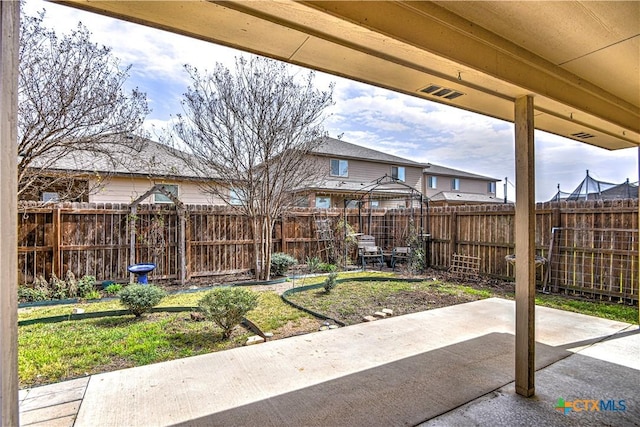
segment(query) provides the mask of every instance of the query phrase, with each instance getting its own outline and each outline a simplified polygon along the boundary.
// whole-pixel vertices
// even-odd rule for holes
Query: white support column
[[[19,422],[17,353],[17,141],[17,94],[19,35],[19,1],[0,1],[0,219],[0,232],[2,236],[0,240],[0,426],[17,426]]]
[[[530,397],[535,394],[534,380],[535,372],[535,168],[533,102],[533,96],[525,96],[515,100],[515,129],[516,191],[515,220],[515,247],[516,311],[515,380],[516,392],[523,396]]]

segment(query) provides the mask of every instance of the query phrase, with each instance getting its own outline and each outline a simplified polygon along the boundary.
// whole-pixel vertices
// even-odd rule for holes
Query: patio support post
[[[515,160],[516,174],[515,235],[515,257],[516,300],[515,387],[518,394],[529,398],[535,394],[534,380],[535,372],[535,171],[533,97],[529,95],[515,99]]]
[[[16,1],[0,1],[0,199],[2,203],[0,207],[0,230],[3,237],[0,242],[0,426],[19,426],[17,338],[17,175],[17,108],[19,33],[19,11],[20,3]]]

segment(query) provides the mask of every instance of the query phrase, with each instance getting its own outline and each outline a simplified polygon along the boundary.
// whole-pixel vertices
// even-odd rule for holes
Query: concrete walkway
[[[315,425],[319,426],[434,425],[597,425],[638,425],[640,414],[640,336],[637,326],[537,306],[536,397],[528,400],[520,397],[513,392],[514,358],[514,302],[492,298],[484,300],[270,342],[263,344],[102,374],[58,384],[21,391],[21,425],[73,426],[240,425]],[[580,399],[616,401],[618,411],[571,411],[565,414],[555,408],[560,397],[569,402]],[[618,403],[624,399],[624,412]]]

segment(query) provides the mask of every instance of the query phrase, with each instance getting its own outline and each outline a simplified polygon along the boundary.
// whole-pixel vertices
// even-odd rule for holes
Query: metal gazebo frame
[[[401,199],[410,201],[409,209],[411,209],[413,218],[414,202],[418,200],[420,209],[419,234],[425,254],[425,259],[426,267],[430,267],[430,255],[429,246],[427,243],[430,237],[429,224],[429,208],[428,199],[422,192],[400,180],[386,174],[353,193],[353,198],[345,197],[343,210],[345,221],[345,237],[347,233],[346,210],[350,202],[356,202],[358,206],[359,229],[362,233],[364,229],[363,222],[362,207],[365,202],[371,200],[371,195],[376,191],[376,200],[392,200]],[[371,230],[372,216],[372,207],[369,208],[367,227],[367,233],[362,234],[370,234]],[[427,215],[426,224],[427,229],[425,233],[424,220],[424,210],[425,206]],[[345,262],[347,258],[346,247],[343,255]],[[384,192],[389,193],[385,198]]]

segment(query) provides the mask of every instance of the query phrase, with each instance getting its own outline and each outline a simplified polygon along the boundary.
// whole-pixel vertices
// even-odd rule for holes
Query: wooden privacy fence
[[[418,209],[374,210],[340,209],[318,210],[301,208],[288,211],[274,229],[274,250],[289,253],[303,263],[309,257],[345,256],[334,245],[336,239],[319,238],[316,225],[320,220],[334,227],[344,217],[354,234],[362,233],[374,236],[377,245],[390,249],[396,246],[405,246],[409,237],[423,234],[430,267],[449,269],[454,254],[480,258],[479,273],[504,278],[514,278],[513,266],[504,259],[514,252],[514,210],[512,205],[484,205],[480,206],[433,207],[420,213]],[[561,202],[538,204],[536,212],[536,253],[549,261],[537,273],[537,280],[555,290],[611,299],[638,301],[638,200]],[[24,205],[19,208],[19,266],[21,283],[30,283],[38,275],[49,276],[53,273],[61,277],[69,270],[78,275],[94,275],[99,280],[127,281],[130,256],[130,212],[128,204],[61,204],[43,207]],[[135,262],[154,262],[158,266],[150,278],[175,280],[180,277],[181,256],[185,258],[186,278],[194,278],[243,272],[252,269],[253,239],[248,220],[233,209],[225,207],[185,206],[187,219],[184,255],[180,253],[180,228],[176,207],[169,205],[140,205],[135,215],[136,231]]]

